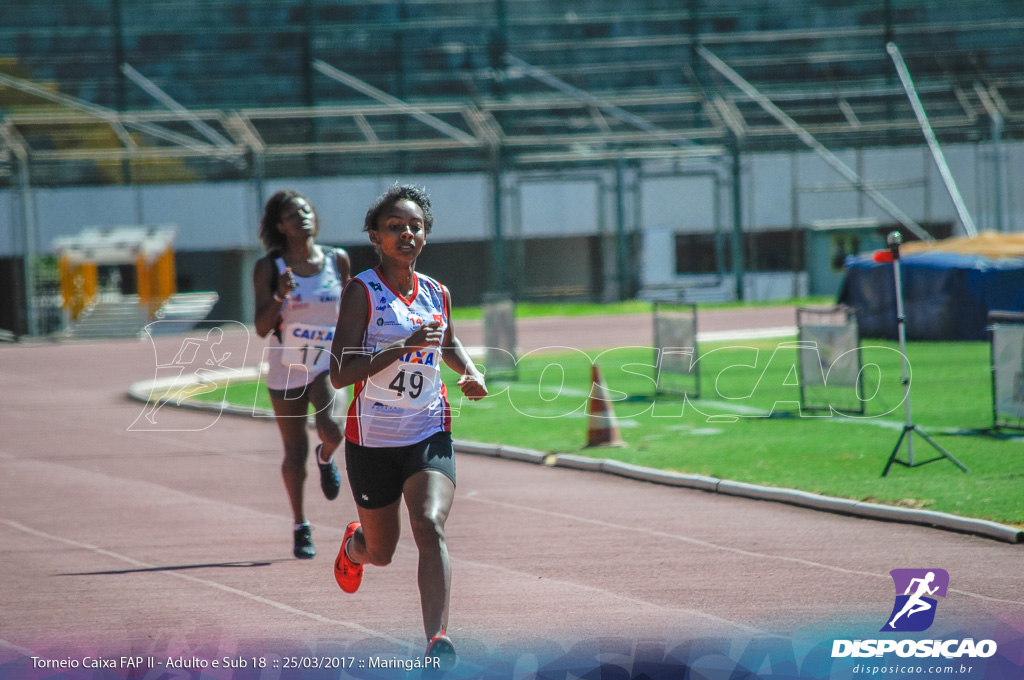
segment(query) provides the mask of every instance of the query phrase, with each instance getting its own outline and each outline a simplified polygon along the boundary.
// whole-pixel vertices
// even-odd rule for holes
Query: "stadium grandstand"
[[[0,31],[0,212],[10,227],[0,238],[0,277],[19,303],[0,312],[0,329],[46,335],[67,322],[54,315],[54,241],[96,227],[173,227],[177,291],[216,290],[215,319],[249,319],[249,272],[259,253],[255,227],[264,198],[277,188],[295,187],[312,197],[322,216],[322,240],[350,248],[356,267],[372,265],[372,253],[359,232],[364,209],[380,188],[396,180],[424,183],[434,196],[439,225],[420,268],[450,282],[457,300],[476,304],[489,292],[508,292],[518,299],[614,300],[639,296],[687,301],[788,297],[837,293],[845,257],[875,246],[895,226],[922,240],[1024,228],[1024,197],[1013,188],[1024,167],[1024,52],[1019,47],[1024,11],[1017,0],[400,0],[388,2],[331,0],[30,0],[5,6]],[[116,281],[132,293],[132,273],[122,266]]]

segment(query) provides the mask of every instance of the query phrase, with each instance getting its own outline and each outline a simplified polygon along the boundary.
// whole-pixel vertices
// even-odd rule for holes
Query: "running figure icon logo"
[[[886,624],[880,631],[920,632],[928,629],[933,623],[936,611],[937,601],[936,596],[945,598],[949,582],[949,574],[944,569],[896,569],[889,572],[894,582],[896,594],[894,606]]]

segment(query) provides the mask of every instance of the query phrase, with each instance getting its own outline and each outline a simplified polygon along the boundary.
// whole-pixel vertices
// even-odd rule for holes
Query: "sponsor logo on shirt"
[[[314,342],[329,342],[333,340],[333,330],[323,329],[309,329],[297,327],[292,332],[293,337]]]

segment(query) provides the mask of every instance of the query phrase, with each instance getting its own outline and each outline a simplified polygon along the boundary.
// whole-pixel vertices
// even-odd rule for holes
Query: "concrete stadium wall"
[[[180,275],[203,279],[191,265],[209,261],[197,253],[230,252],[231,265],[223,269],[234,285],[249,286],[248,273],[260,252],[256,233],[261,207],[252,182],[186,185],[33,189],[29,206],[30,219],[34,221],[36,251],[48,252],[55,237],[77,233],[86,227],[140,224],[176,226]],[[510,174],[505,180],[505,234],[511,238],[549,240],[566,262],[589,262],[614,259],[599,244],[573,249],[571,237],[608,237],[616,231],[615,178],[612,169],[543,176]],[[800,153],[750,155],[743,158],[743,226],[745,231],[791,229],[794,224],[803,228],[821,220],[876,216],[884,223],[893,220],[869,198],[859,194],[816,154]],[[669,284],[683,280],[674,267],[674,234],[711,232],[717,219],[725,233],[733,229],[727,166],[721,166],[718,191],[712,175],[694,176],[642,176],[638,193],[626,192],[625,231],[642,233],[641,284]],[[836,155],[914,219],[924,222],[957,221],[956,210],[924,145],[917,149],[842,151]],[[431,242],[478,244],[466,250],[481,258],[494,231],[490,179],[483,174],[425,175],[397,178],[426,186],[431,194],[436,222]],[[321,242],[356,248],[367,244],[361,228],[367,206],[396,179],[391,177],[338,177],[266,182],[264,196],[280,188],[296,188],[311,197],[321,217]],[[967,206],[981,230],[997,228],[990,144],[950,146],[944,150]],[[1004,144],[1002,212],[1005,230],[1024,231],[1024,192],[1016,189],[1016,179],[1024,176],[1024,143]],[[22,202],[17,191],[0,190],[0,257],[19,255],[23,249]],[[244,317],[252,297],[246,293],[230,304],[232,317]],[[477,274],[478,291],[470,291],[473,281],[461,282],[469,299],[476,300],[489,283]],[[587,278],[573,266],[570,284],[579,287]],[[516,274],[531,277],[527,257]],[[591,271],[589,279],[599,281],[610,272]],[[638,178],[632,169],[626,179],[632,183]]]
[[[260,207],[250,182],[136,187],[36,188],[33,192],[38,249],[46,252],[55,237],[77,233],[85,227],[141,224],[178,226],[176,246],[179,250],[245,249],[258,247],[256,232]],[[866,216],[890,220],[883,210],[855,191],[816,154],[748,155],[743,161],[744,229],[789,228],[795,218],[802,226],[820,220]],[[613,228],[613,175],[603,172],[603,191],[592,181],[575,181],[568,175],[542,183],[520,182],[521,236],[596,235]],[[919,182],[919,186],[881,187],[879,191],[914,218],[923,221],[956,220],[956,211],[926,150],[865,150],[860,161],[854,151],[839,151],[836,155],[870,182]],[[481,175],[422,175],[400,179],[425,185],[432,197],[437,225],[432,241],[488,240],[493,233],[489,177]],[[338,178],[267,182],[263,193],[268,196],[279,188],[295,188],[307,194],[317,207],[322,219],[322,237],[331,242],[362,244],[361,227],[366,208],[395,178]],[[645,178],[641,194],[642,231],[703,232],[711,230],[714,216],[712,181],[707,177]],[[948,147],[945,152],[954,176],[979,229],[995,229],[990,183],[992,150],[986,145]],[[1005,163],[1003,209],[1008,230],[1024,230],[1024,191],[1014,190],[1015,179],[1024,176],[1024,143],[1004,145]],[[7,225],[0,232],[0,256],[20,254],[20,200],[13,190],[1,190],[0,213]],[[731,228],[728,188],[720,195],[723,225]],[[512,199],[506,199],[506,213],[513,213]]]

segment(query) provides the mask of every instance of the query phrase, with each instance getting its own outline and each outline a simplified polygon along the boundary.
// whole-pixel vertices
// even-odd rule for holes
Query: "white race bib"
[[[410,410],[421,410],[431,405],[440,393],[442,384],[440,373],[440,348],[433,348],[409,352],[382,371],[370,377],[365,388],[365,395],[367,399],[389,407]]]
[[[281,361],[285,366],[304,365],[312,375],[330,367],[331,348],[334,331],[334,327],[299,323],[291,323],[284,327],[282,335],[282,344]]]

